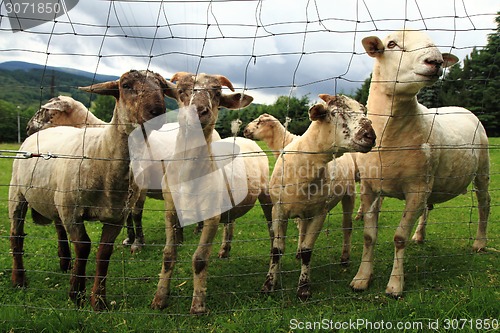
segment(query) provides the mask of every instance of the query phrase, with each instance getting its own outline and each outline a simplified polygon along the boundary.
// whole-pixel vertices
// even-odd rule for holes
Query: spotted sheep
[[[108,124],[98,118],[93,114],[80,102],[73,99],[72,97],[62,95],[52,98],[39,109],[28,122],[26,130],[28,135],[31,135],[41,130],[52,127],[58,126],[89,127],[102,127]]]
[[[339,198],[342,206],[342,228],[343,236],[342,253],[340,259],[341,265],[348,265],[350,260],[352,227],[352,216],[354,208],[356,193],[355,174],[356,170],[354,157],[354,153],[346,153],[327,164],[328,173],[333,177],[335,183],[332,187]],[[262,114],[247,125],[244,130],[245,137],[255,140],[261,140],[265,142],[272,151],[274,155],[278,158],[283,149],[294,140],[300,137],[289,132],[274,116],[267,114]],[[315,167],[309,165],[296,175],[300,178],[310,172],[314,172]],[[296,258],[300,259],[300,245],[301,241],[299,240]],[[320,95],[327,100],[331,97],[327,95]],[[337,204],[328,206],[331,210]],[[299,237],[303,238],[303,236],[299,231]]]
[[[324,223],[327,212],[344,197],[338,193],[337,187],[344,185],[337,182],[335,171],[335,158],[347,152],[369,152],[375,143],[375,135],[370,122],[364,115],[366,110],[361,104],[345,96],[320,95],[324,102],[312,106],[308,113],[312,122],[304,134],[294,140],[284,148],[283,152],[278,158],[271,177],[269,188],[272,202],[273,239],[269,269],[262,291],[268,294],[275,289],[278,277],[281,257],[284,253],[288,218],[299,218],[299,236],[298,253],[301,263],[301,270],[297,292],[299,298],[305,300],[311,296],[310,285],[310,263],[314,245]],[[308,168],[306,174],[300,171]]]
[[[103,223],[101,237],[96,257],[96,272],[90,300],[92,307],[96,311],[106,309],[106,279],[110,257],[112,253],[114,241],[120,232],[128,215],[133,192],[130,183],[128,136],[134,129],[149,120],[165,112],[164,96],[169,89],[168,82],[158,74],[148,71],[138,71],[132,70],[122,75],[119,80],[96,84],[81,89],[89,92],[116,97],[116,103],[111,122],[106,127],[80,128],[63,126],[46,129],[28,137],[19,150],[39,154],[50,152],[54,158],[46,159],[39,157],[14,160],[9,192],[10,243],[13,257],[12,285],[24,287],[28,284],[23,263],[23,249],[26,236],[24,232],[24,222],[28,207],[31,208],[33,220],[39,224],[46,224],[53,221],[67,232],[74,246],[75,258],[71,274],[69,296],[79,306],[83,305],[85,298],[86,263],[91,249],[90,239],[82,222],[98,220]],[[71,263],[69,258],[62,258],[61,267],[68,269]]]
[[[428,36],[420,31],[403,30],[392,33],[383,40],[376,37],[365,37],[362,42],[367,54],[375,59],[367,104],[368,114],[378,138],[378,146],[369,153],[358,156],[357,161],[360,172],[362,192],[361,197],[364,214],[364,247],[360,268],[350,284],[354,290],[366,290],[373,275],[374,257],[374,247],[376,243],[380,201],[383,196],[394,197],[405,201],[404,211],[394,236],[395,253],[393,267],[386,290],[387,295],[398,297],[402,296],[404,285],[404,254],[411,230],[419,216],[426,211],[426,206],[447,201],[466,191],[469,184],[473,182],[478,201],[479,219],[476,237],[472,247],[476,252],[486,248],[486,228],[490,209],[488,137],[479,119],[468,110],[458,107],[447,107],[428,109],[417,101],[416,95],[421,88],[434,84],[445,68],[459,62],[455,56],[447,53],[441,53]],[[421,224],[417,228],[415,239],[422,239],[425,225]]]

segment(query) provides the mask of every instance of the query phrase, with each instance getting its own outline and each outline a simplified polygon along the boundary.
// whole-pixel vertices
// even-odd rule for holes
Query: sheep
[[[100,242],[96,257],[96,272],[91,295],[91,307],[97,311],[106,309],[106,276],[114,242],[121,230],[129,212],[129,204],[133,196],[133,188],[130,183],[128,136],[134,128],[165,112],[164,96],[171,86],[163,77],[152,72],[131,70],[125,73],[117,80],[80,88],[84,91],[114,96],[116,101],[113,117],[109,125],[103,128],[89,128],[83,129],[63,126],[46,129],[28,137],[19,150],[32,153],[18,156],[30,158],[14,160],[9,192],[9,217],[11,222],[10,239],[13,257],[12,278],[13,286],[25,287],[27,283],[23,262],[24,220],[29,204],[35,223],[44,224],[54,221],[64,226],[74,245],[76,259],[71,273],[69,297],[79,306],[83,305],[85,296],[86,263],[91,248],[90,239],[85,229],[84,220],[100,220],[103,224]]]
[[[77,101],[70,97],[61,95],[50,100],[39,109],[29,121],[27,127],[27,134],[31,135],[43,129],[58,126],[89,127],[102,127],[109,124],[99,119],[90,112],[81,102]],[[145,238],[142,226],[142,214],[146,196],[157,199],[163,200],[161,189],[157,191],[147,188],[145,183],[152,184],[159,183],[163,174],[160,164],[155,164],[148,161],[147,151],[144,151],[144,155],[142,159],[148,167],[138,166],[143,172],[139,175],[135,175],[135,178],[142,178],[143,183],[141,187],[142,191],[127,221],[127,237],[123,242],[124,245],[131,246],[131,252],[134,253],[141,249],[145,242]],[[148,137],[150,145],[162,147],[162,156],[168,157],[173,151],[173,146],[169,145],[168,137],[175,137],[175,133],[178,129],[178,123],[165,124],[160,130],[152,130]],[[71,262],[68,260],[71,256],[64,227],[56,222],[56,228],[58,236],[59,251],[58,251],[61,262],[60,266],[62,271],[68,271]],[[214,130],[213,135],[216,141],[220,139],[219,134]]]
[[[336,172],[335,157],[350,151],[369,152],[375,143],[375,135],[370,122],[364,115],[366,108],[352,99],[342,95],[334,96],[322,94],[320,98],[325,102],[316,104],[309,109],[309,116],[312,122],[304,134],[285,147],[274,167],[269,186],[272,203],[272,218],[273,240],[269,270],[261,292],[270,293],[275,287],[280,267],[280,258],[284,254],[287,223],[289,218],[299,217],[301,272],[297,292],[298,298],[305,300],[311,296],[310,285],[310,262],[314,245],[329,210],[341,200],[342,195],[336,195],[345,191],[342,187],[347,185],[335,178]]]
[[[278,158],[282,149],[298,136],[289,132],[274,116],[264,113],[247,125],[244,130],[244,136],[250,139],[264,141],[272,151],[273,155]]]
[[[357,162],[360,170],[362,194],[361,198],[364,209],[364,246],[360,268],[350,284],[354,290],[366,290],[373,274],[374,247],[377,239],[378,206],[380,198],[387,196],[405,200],[404,212],[394,236],[395,255],[393,267],[386,290],[387,295],[397,298],[402,295],[404,287],[404,254],[409,235],[415,222],[428,205],[447,201],[467,191],[468,185],[473,182],[478,201],[479,221],[473,249],[479,251],[485,249],[487,223],[490,207],[488,137],[478,118],[468,110],[458,107],[448,107],[429,109],[418,103],[416,95],[421,88],[433,84],[442,73],[442,69],[456,63],[459,59],[452,54],[441,53],[427,35],[419,31],[402,30],[390,34],[383,41],[376,37],[367,37],[361,40],[367,54],[375,59],[367,106],[369,111],[368,115],[379,138],[379,144],[372,152],[358,157]]]
[[[234,91],[232,84],[227,78],[221,75],[193,74],[182,72],[175,74],[170,80],[177,83],[177,88],[172,97],[176,98],[183,112],[179,114],[179,121],[183,130],[179,131],[176,143],[176,152],[182,156],[182,160],[175,160],[167,165],[167,170],[163,183],[163,194],[165,201],[166,243],[163,253],[163,260],[157,290],[151,304],[152,309],[161,309],[166,307],[170,286],[170,282],[177,256],[177,242],[175,234],[179,218],[179,210],[183,214],[189,215],[189,208],[193,206],[190,197],[183,197],[186,201],[180,201],[180,205],[176,205],[174,201],[177,188],[176,183],[191,188],[183,182],[185,177],[196,177],[200,175],[218,175],[215,164],[217,159],[211,146],[213,129],[218,116],[218,109],[222,107],[233,109],[243,108],[250,104],[253,97],[239,93],[229,94],[222,93],[221,89],[223,85]],[[236,141],[240,148],[240,156],[245,156],[237,163],[228,163],[223,169],[225,173],[225,181],[219,178],[220,182],[208,178],[208,182],[196,181],[197,187],[205,185],[208,190],[227,189],[231,196],[242,194],[237,184],[246,184],[248,190],[243,193],[242,201],[226,212],[215,213],[213,217],[203,219],[203,226],[198,246],[192,258],[193,278],[193,295],[190,313],[195,314],[206,313],[207,268],[213,240],[220,220],[232,227],[234,220],[247,212],[258,198],[268,222],[268,229],[271,222],[271,204],[267,188],[269,176],[267,156],[255,143],[248,139],[235,137],[224,139],[228,142]],[[221,207],[220,196],[212,194],[207,202],[201,202],[202,208],[212,209]],[[185,144],[190,143],[195,139],[199,140],[201,135],[202,146],[185,151]],[[192,129],[190,125],[195,119],[200,125],[199,132]],[[196,159],[196,165],[186,166],[181,162]],[[226,155],[232,158],[232,153]],[[197,177],[202,180],[207,178]],[[240,164],[244,163],[245,168]]]
[[[72,97],[60,95],[51,99],[40,108],[28,122],[26,130],[28,135],[31,135],[36,132],[46,128],[57,126],[65,126],[84,127],[88,126],[95,127],[101,127],[108,124],[98,118],[93,114],[80,102],[73,99]]]
[[[344,234],[342,250],[340,261],[342,265],[348,265],[350,260],[351,239],[352,229],[352,218],[355,200],[355,188],[356,170],[354,157],[355,153],[346,153],[332,161],[328,166],[330,168],[336,182],[344,190],[335,194],[341,198],[343,214],[342,219],[342,229]],[[245,137],[255,140],[263,140],[273,152],[277,159],[285,147],[295,139],[301,137],[287,131],[285,127],[274,116],[267,114],[262,114],[247,125],[244,131]],[[297,258],[300,259],[300,246],[301,242],[299,239],[297,253]],[[303,237],[299,229],[299,238]]]

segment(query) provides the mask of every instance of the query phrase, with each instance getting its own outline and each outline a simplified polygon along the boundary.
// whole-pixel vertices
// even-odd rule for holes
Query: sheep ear
[[[311,121],[320,121],[326,118],[328,111],[324,105],[320,103],[312,106],[309,110],[309,117]]]
[[[444,62],[442,66],[444,68],[450,67],[454,65],[459,62],[459,58],[454,55],[450,53],[443,53],[442,55]]]
[[[46,109],[51,110],[56,110],[62,112],[71,112],[73,108],[68,107],[68,104],[58,98],[53,98],[50,100],[45,104],[40,107]]]
[[[176,99],[177,99],[178,95],[177,90],[177,85],[169,81],[167,81],[165,82],[165,86],[163,89],[164,95],[171,98]]]
[[[362,44],[364,48],[368,55],[372,57],[376,57],[380,55],[384,52],[384,46],[382,42],[379,38],[375,36],[370,36],[372,37],[366,37],[362,40]]]
[[[192,75],[191,73],[185,72],[177,72],[170,78],[170,82],[174,82],[178,81],[181,77],[183,77],[187,75]]]
[[[112,81],[101,83],[95,84],[90,86],[82,87],[77,88],[79,89],[90,93],[94,93],[102,95],[110,95],[116,97],[114,98],[119,98],[119,82],[118,80],[116,81]]]
[[[324,102],[329,103],[331,101],[336,99],[337,97],[333,95],[325,94],[321,94],[319,95],[318,95]]]
[[[253,101],[253,97],[243,94],[239,93],[235,93],[235,94],[226,95],[222,94],[220,102],[220,106],[229,109],[238,109],[243,108],[247,106]]]

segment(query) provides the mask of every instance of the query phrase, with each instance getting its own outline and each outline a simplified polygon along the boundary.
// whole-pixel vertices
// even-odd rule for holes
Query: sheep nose
[[[437,69],[438,69],[442,66],[443,62],[443,59],[429,58],[427,59],[425,59],[425,63],[428,65],[435,67]]]
[[[198,116],[201,117],[208,115],[210,111],[210,109],[206,107],[198,107],[197,110]]]

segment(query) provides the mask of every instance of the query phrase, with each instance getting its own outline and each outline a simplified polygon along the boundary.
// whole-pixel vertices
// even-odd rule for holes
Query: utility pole
[[[20,107],[18,104],[17,109],[17,123],[18,139],[18,144],[22,143],[21,142],[21,138],[20,125]]]

